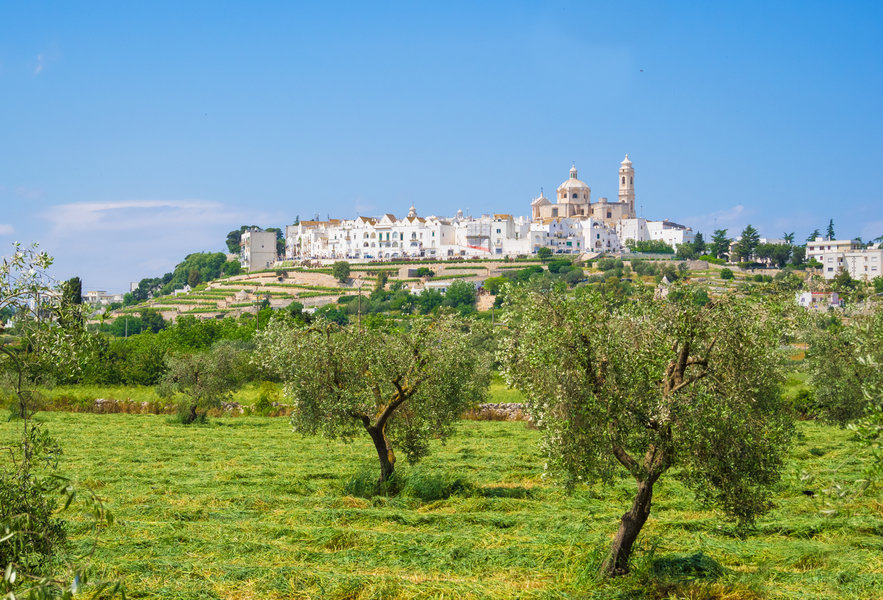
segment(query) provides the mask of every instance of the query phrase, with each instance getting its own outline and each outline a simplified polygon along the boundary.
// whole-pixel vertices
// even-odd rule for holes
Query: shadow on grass
[[[453,496],[474,496],[476,488],[468,479],[444,472],[430,472],[417,469],[407,472],[395,472],[386,482],[378,483],[376,469],[363,468],[352,476],[344,483],[343,490],[347,495],[369,499],[377,496],[392,497],[414,498],[424,502],[432,502],[449,498]]]

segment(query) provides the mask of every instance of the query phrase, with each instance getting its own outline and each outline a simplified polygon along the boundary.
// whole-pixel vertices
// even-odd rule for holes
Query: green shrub
[[[728,268],[725,268],[720,270],[720,278],[724,280],[731,280],[734,278],[734,274],[732,270]]]

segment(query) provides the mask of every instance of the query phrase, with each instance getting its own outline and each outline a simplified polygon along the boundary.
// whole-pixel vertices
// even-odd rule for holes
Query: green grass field
[[[640,538],[632,575],[610,582],[594,576],[619,519],[630,502],[633,486],[626,478],[611,486],[578,489],[569,493],[544,476],[538,433],[521,423],[463,421],[454,437],[414,468],[400,461],[399,473],[404,489],[396,496],[360,497],[359,490],[377,474],[368,437],[346,444],[292,434],[286,419],[250,417],[212,419],[208,425],[185,427],[155,415],[41,413],[38,417],[64,446],[60,470],[98,491],[117,519],[102,536],[92,563],[103,578],[124,580],[129,598],[695,598],[883,598],[883,504],[878,490],[834,501],[822,491],[838,483],[848,491],[861,474],[861,461],[847,431],[806,422],[799,425],[799,437],[771,512],[748,537],[741,540],[717,514],[696,507],[689,492],[670,477],[658,483],[652,515]],[[70,515],[72,539],[81,550],[88,541],[85,518]],[[683,576],[684,570],[712,559],[724,568],[713,576]],[[0,446],[16,433],[16,422],[0,423]]]

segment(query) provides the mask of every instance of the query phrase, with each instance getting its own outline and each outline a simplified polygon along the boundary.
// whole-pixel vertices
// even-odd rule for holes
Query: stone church
[[[612,226],[621,220],[635,218],[634,168],[627,154],[619,167],[619,197],[617,202],[611,202],[605,197],[601,197],[597,202],[591,203],[591,190],[588,184],[580,180],[575,165],[570,169],[569,178],[558,186],[556,193],[556,203],[554,204],[542,194],[531,203],[533,221],[541,221],[552,218],[591,218]]]

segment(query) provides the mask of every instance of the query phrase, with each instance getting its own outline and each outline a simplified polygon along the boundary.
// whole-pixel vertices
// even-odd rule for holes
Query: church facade
[[[556,200],[554,204],[542,194],[531,203],[532,220],[537,221],[553,218],[590,218],[613,227],[624,219],[636,219],[635,208],[634,168],[627,154],[619,166],[619,195],[617,201],[611,202],[605,197],[601,197],[597,202],[591,202],[591,189],[589,185],[578,178],[578,172],[575,165],[571,167],[569,177],[556,189]]]

